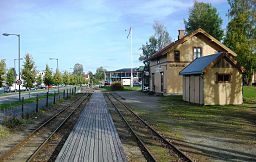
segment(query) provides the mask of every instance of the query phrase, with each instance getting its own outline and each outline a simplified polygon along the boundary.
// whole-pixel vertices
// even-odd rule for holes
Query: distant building
[[[37,78],[40,74],[42,78],[42,80],[45,76],[45,71],[36,71],[36,76]]]
[[[131,68],[122,68],[124,69],[120,69],[113,71],[106,71],[105,74],[105,82],[110,83],[110,84],[114,82],[119,82],[123,84],[124,85],[130,85],[131,79]],[[133,81],[134,85],[141,84],[142,79],[143,67],[142,65],[141,67],[137,68],[133,68]]]
[[[87,81],[91,78],[90,77],[89,73],[83,75],[85,80]]]
[[[196,59],[182,70],[179,74],[183,76],[183,100],[188,102],[200,104],[205,105],[216,105],[241,104],[243,103],[242,86],[242,74],[244,71],[244,69],[238,65],[236,61],[228,54],[224,53],[220,53],[201,57]]]

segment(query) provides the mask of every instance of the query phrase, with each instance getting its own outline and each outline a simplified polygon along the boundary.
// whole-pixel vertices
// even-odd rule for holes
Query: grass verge
[[[0,138],[2,138],[7,137],[10,133],[9,129],[1,125],[0,126]]]
[[[244,86],[243,88],[243,92],[244,102],[251,103],[256,103],[256,87],[252,86]]]
[[[187,103],[182,100],[182,96],[165,96],[160,98],[160,104],[161,106],[153,110],[147,109],[134,109],[138,114],[147,120],[156,128],[160,131],[169,136],[180,139],[184,136],[176,130],[182,130],[200,132],[203,134],[216,136],[221,137],[238,138],[248,140],[249,143],[256,143],[255,134],[252,132],[256,132],[256,125],[255,121],[256,117],[256,107],[251,104],[246,104],[234,106],[235,105],[217,106],[201,106]]]

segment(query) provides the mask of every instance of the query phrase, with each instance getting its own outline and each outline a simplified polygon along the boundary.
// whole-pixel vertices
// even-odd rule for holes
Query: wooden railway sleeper
[[[136,134],[132,128],[130,126],[122,114],[113,102],[107,94],[107,96],[108,98],[111,103],[116,110],[123,121],[126,125],[127,127],[130,131],[132,135],[133,135],[137,142],[139,147],[140,147],[143,154],[146,159],[151,162],[156,162],[155,158],[153,156],[150,152],[145,146],[145,145]]]
[[[73,110],[72,111],[61,123],[50,135],[36,150],[29,158],[27,161],[28,162],[34,161],[33,160],[37,155],[38,153],[44,146],[53,136],[66,122],[74,113],[77,109],[78,108],[91,96],[89,95],[87,95],[77,106],[76,104],[76,108]]]
[[[171,150],[173,150],[179,157],[185,161],[190,162],[191,162],[193,161],[189,158],[177,148],[167,140],[166,139],[163,135],[160,134],[146,122],[144,120],[131,110],[131,108],[130,108],[122,102],[116,98],[113,94],[110,95],[114,98],[121,104],[130,112],[137,118],[152,131],[158,138],[163,140],[163,143],[167,144]]]

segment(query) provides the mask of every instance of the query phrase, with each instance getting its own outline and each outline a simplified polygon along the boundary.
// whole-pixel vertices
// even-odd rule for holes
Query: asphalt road
[[[14,95],[2,96],[0,98],[0,104],[5,104],[9,102],[19,101],[19,94],[12,94]],[[36,97],[37,95],[41,96],[46,95],[46,94],[48,90],[47,89],[43,91],[33,91],[29,94],[30,93],[21,93],[21,97],[25,97],[23,98],[25,99],[33,97]],[[74,86],[70,87],[72,86],[68,87],[60,87],[60,93],[64,93],[62,92],[66,89],[69,89],[73,87]],[[56,94],[58,90],[56,89],[51,89],[50,88],[49,93],[53,93],[56,92]]]

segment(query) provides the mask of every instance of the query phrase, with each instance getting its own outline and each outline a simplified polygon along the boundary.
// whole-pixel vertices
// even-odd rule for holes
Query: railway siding
[[[59,129],[61,124],[67,120],[74,111],[75,110],[82,104],[87,97],[83,96],[81,96],[69,105],[68,105],[63,109],[54,115],[35,130],[19,143],[4,154],[0,157],[0,161],[26,161],[34,154],[36,150],[41,147],[44,142],[55,133],[56,129]]]
[[[120,116],[126,124],[128,128],[129,128],[131,132],[137,140],[137,142],[141,149],[144,154],[145,158],[149,161],[164,161],[168,160],[173,161],[191,161],[191,159],[190,159],[178,149],[161,135],[150,126],[141,118],[137,115],[126,105],[120,100],[112,94],[111,95],[107,95],[109,99],[112,103],[113,105],[120,115]]]

